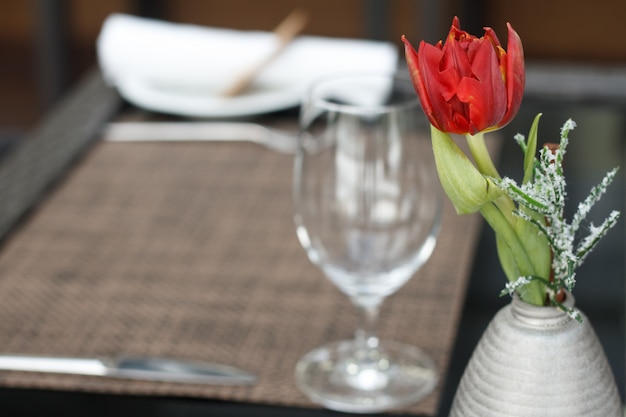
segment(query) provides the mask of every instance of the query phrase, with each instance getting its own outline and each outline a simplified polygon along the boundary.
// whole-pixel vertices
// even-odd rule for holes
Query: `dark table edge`
[[[98,133],[106,121],[110,119],[121,106],[122,100],[116,92],[105,84],[98,70],[89,73],[54,107],[34,130],[15,142],[0,162],[0,209],[0,241],[5,242],[9,234],[17,227],[28,212],[37,206],[37,202],[51,189],[98,137]]]

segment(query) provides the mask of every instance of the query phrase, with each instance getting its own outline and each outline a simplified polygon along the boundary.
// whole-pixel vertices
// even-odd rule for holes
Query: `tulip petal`
[[[460,31],[460,21],[458,17],[459,16],[454,16],[452,21],[451,30],[454,28],[455,28]]]
[[[466,77],[461,80],[458,87],[457,95],[461,101],[469,104],[469,132],[473,134],[498,125],[507,108],[507,94],[500,70],[498,58],[490,41],[482,39],[479,43],[472,66],[473,77]]]
[[[439,77],[439,65],[443,55],[443,51],[437,47],[421,41],[418,53],[419,74],[422,78],[424,89],[424,94],[429,98],[431,105],[431,111],[429,118],[432,124],[440,129],[444,129],[444,123],[450,116],[450,111],[446,101],[442,93],[441,81]]]
[[[470,127],[470,120],[463,115],[467,113],[466,106],[457,99],[453,104],[460,106],[463,106],[464,110],[462,111],[451,110],[456,106],[450,105],[451,111],[454,112],[451,118],[452,122],[447,124],[449,132],[459,134],[463,134],[469,131]]]
[[[466,52],[459,43],[452,39],[445,44],[443,50],[443,55],[440,62],[440,66],[441,74],[447,73],[445,77],[439,77],[441,86],[446,88],[442,92],[448,101],[456,92],[456,88],[461,79],[472,74],[472,65],[469,60]]]
[[[501,44],[495,32],[492,28],[488,27],[484,27],[485,33],[483,37],[483,38],[487,39],[491,41],[495,47],[501,47]]]
[[[519,36],[509,23],[507,23],[508,33],[508,37],[506,59],[506,79],[507,101],[507,110],[502,120],[499,125],[501,127],[509,123],[517,113],[521,105],[525,84],[524,57],[523,49],[521,40]]]
[[[405,55],[413,85],[420,99],[421,104],[424,111],[431,124],[443,128],[438,121],[433,115],[433,106],[428,92],[426,86],[426,81],[420,71],[420,66],[419,64],[420,58],[418,54],[405,36],[401,36],[405,46]],[[420,50],[425,46],[420,45]],[[438,59],[435,55],[434,60]],[[438,49],[435,46],[434,49]]]
[[[458,41],[455,39],[450,39],[444,46],[443,50],[444,52],[443,58],[441,64],[443,68],[452,67],[456,68],[460,75],[466,75],[471,73],[471,63],[467,54],[467,43]]]
[[[448,102],[456,95],[457,91],[457,87],[461,79],[459,72],[453,67],[448,67],[438,73],[436,77],[439,88],[438,94],[442,95],[443,99]]]

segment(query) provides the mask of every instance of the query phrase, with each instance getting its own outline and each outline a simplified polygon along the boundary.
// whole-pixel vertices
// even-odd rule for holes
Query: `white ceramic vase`
[[[530,305],[514,297],[512,302],[497,313],[481,338],[465,370],[453,402],[450,417],[574,417],[623,417],[622,405],[612,372],[603,349],[589,321],[584,315],[582,324],[571,318],[564,312],[553,307],[541,307]],[[566,303],[572,307],[575,299],[569,294]]]

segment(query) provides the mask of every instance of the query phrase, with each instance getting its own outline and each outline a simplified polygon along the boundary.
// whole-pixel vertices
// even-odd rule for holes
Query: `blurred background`
[[[452,16],[459,15],[463,29],[480,36],[483,26],[492,26],[506,45],[506,21],[511,23],[523,39],[527,64],[537,64],[547,77],[532,77],[520,115],[501,134],[508,139],[518,132],[526,133],[531,120],[538,111],[544,112],[541,130],[558,142],[559,127],[570,116],[581,126],[574,134],[582,139],[568,150],[568,164],[577,168],[570,173],[572,201],[577,202],[612,166],[622,166],[621,174],[600,207],[599,217],[603,218],[610,208],[625,212],[626,146],[626,38],[622,35],[626,8],[626,0],[596,0],[574,4],[571,0],[296,0],[21,0],[0,0],[0,145],[17,140],[42,118],[74,83],[96,65],[95,42],[104,20],[111,13],[120,12],[184,23],[249,30],[272,30],[292,9],[299,8],[309,12],[309,23],[303,33],[324,36],[389,40],[401,48],[400,36],[404,33],[416,46],[422,38],[432,43],[446,37]],[[608,354],[622,394],[625,386],[624,334],[625,252],[626,229],[624,217],[579,272],[581,278],[576,289],[577,302],[590,317]],[[476,259],[474,275],[484,279],[472,281],[463,318],[465,322],[454,359],[460,372],[480,333],[497,308],[509,301],[496,297],[503,285],[491,233],[483,231]],[[512,141],[507,141],[501,165],[519,166],[519,153]]]
[[[505,22],[510,21],[523,38],[527,59],[535,61],[592,63],[609,66],[626,63],[626,43],[620,33],[626,11],[626,0],[596,0],[573,7],[570,0],[529,0],[523,1],[479,0],[307,0],[109,0],[105,2],[76,0],[0,0],[0,92],[0,134],[6,135],[21,131],[33,125],[78,78],[96,64],[94,44],[104,19],[111,13],[120,12],[160,18],[172,21],[241,29],[272,30],[293,8],[303,8],[311,14],[305,33],[325,36],[382,39],[390,40],[400,46],[399,38],[403,33],[416,44],[421,39],[434,42],[446,36],[453,15],[460,16],[463,29],[481,35],[483,26],[491,26],[506,40]]]

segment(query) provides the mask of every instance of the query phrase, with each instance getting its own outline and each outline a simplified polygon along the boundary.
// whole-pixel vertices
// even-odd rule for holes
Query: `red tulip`
[[[417,52],[403,35],[405,53],[412,80],[426,114],[432,125],[443,132],[465,134],[475,134],[479,132],[498,129],[509,123],[519,110],[523,94],[525,80],[523,51],[520,37],[508,23],[508,39],[507,52],[503,49],[494,31],[486,27],[484,37],[478,38],[460,29],[459,19],[455,17],[445,43],[438,42],[435,46],[422,41]]]

